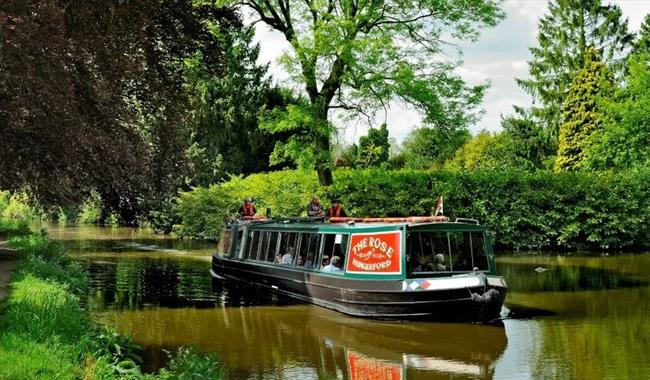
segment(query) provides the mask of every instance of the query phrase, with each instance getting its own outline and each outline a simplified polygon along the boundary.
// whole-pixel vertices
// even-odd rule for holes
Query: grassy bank
[[[270,207],[275,215],[294,216],[303,214],[311,194],[319,194],[325,203],[332,197],[340,197],[346,210],[352,216],[385,216],[430,215],[439,194],[445,194],[445,214],[451,217],[474,218],[487,225],[494,236],[496,245],[502,248],[544,250],[620,250],[650,248],[650,225],[645,221],[650,213],[650,170],[611,173],[595,172],[567,173],[501,171],[464,173],[405,170],[368,169],[364,170],[338,170],[334,172],[334,185],[327,188],[319,187],[315,172],[287,171],[251,175],[245,178],[234,178],[227,182],[207,188],[200,188],[181,194],[178,209],[183,222],[177,230],[185,235],[206,238],[215,238],[227,212],[235,212],[243,197],[252,196],[259,211]]]
[[[12,279],[12,293],[0,310],[0,379],[220,379],[225,377],[224,371],[213,356],[201,356],[191,349],[181,348],[171,359],[168,367],[154,374],[142,374],[139,365],[138,347],[127,337],[118,334],[109,328],[98,326],[90,320],[88,311],[83,307],[81,299],[88,289],[89,277],[84,268],[70,258],[59,244],[50,240],[45,234],[31,234],[22,223],[0,221],[0,235],[8,239],[10,245],[18,250],[21,262]]]

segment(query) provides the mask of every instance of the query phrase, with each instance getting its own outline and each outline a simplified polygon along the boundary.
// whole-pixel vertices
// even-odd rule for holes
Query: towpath
[[[17,266],[17,261],[18,257],[15,250],[11,248],[7,245],[7,242],[0,238],[0,306],[8,296],[10,291],[10,283],[12,275]]]

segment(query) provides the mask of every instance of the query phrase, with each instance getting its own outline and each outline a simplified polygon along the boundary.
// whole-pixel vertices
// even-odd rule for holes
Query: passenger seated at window
[[[340,264],[341,260],[338,256],[334,256],[331,260],[329,265],[325,266],[322,270],[326,272],[341,272]]]
[[[321,262],[321,267],[323,268],[328,265],[330,264],[330,260],[329,256],[325,255],[324,255]]]
[[[426,260],[424,256],[419,253],[415,253],[413,257],[415,257],[415,259],[413,263],[413,271],[420,272],[425,271],[427,267],[426,264]]]
[[[293,248],[288,246],[287,251],[282,257],[281,260],[281,264],[286,265],[291,265],[293,261]]]
[[[445,260],[443,255],[441,254],[436,254],[435,257],[435,265],[434,267],[436,271],[446,271],[447,269],[444,263]]]
[[[281,264],[282,262],[282,255],[278,254],[276,254],[274,263],[277,264]]]

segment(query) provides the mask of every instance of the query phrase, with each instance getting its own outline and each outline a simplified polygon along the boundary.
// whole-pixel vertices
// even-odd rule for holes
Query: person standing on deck
[[[239,214],[242,218],[247,217],[251,217],[255,216],[257,210],[256,209],[252,202],[252,198],[248,197],[244,199],[244,203],[240,209],[238,211]]]
[[[343,209],[340,203],[340,199],[334,198],[331,202],[331,206],[328,210],[327,212],[327,216],[328,218],[335,217],[347,217],[347,215]]]
[[[309,217],[321,217],[325,215],[318,196],[314,195],[311,199],[310,203],[307,206],[307,213]]]

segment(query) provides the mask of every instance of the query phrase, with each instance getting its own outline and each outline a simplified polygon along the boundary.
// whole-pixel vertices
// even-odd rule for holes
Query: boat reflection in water
[[[440,324],[427,322],[386,322],[354,318],[310,305],[298,304],[285,306],[224,307],[209,309],[163,307],[140,310],[107,311],[100,314],[100,319],[116,325],[118,331],[130,333],[145,349],[144,358],[150,370],[163,366],[167,358],[162,349],[173,350],[179,346],[197,345],[202,350],[216,353],[232,379],[265,378],[308,379],[323,378],[364,379],[408,379],[457,378],[493,378],[495,363],[505,349],[507,341],[503,325]]]

